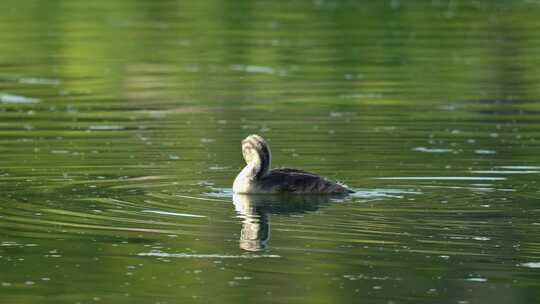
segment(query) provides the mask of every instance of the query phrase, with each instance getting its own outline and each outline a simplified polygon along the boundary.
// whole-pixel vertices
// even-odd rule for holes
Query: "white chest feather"
[[[251,193],[256,192],[254,180],[253,179],[252,168],[248,165],[238,174],[234,181],[233,186],[233,192],[236,193]]]

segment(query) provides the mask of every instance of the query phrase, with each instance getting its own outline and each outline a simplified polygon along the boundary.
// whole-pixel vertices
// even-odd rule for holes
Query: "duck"
[[[297,169],[289,168],[270,169],[271,163],[271,153],[270,148],[266,140],[257,134],[251,134],[241,141],[242,151],[242,155],[246,163],[246,165],[235,178],[233,185],[233,192],[237,194],[273,194],[280,193],[303,194],[346,194],[355,192],[343,184],[332,181],[318,175],[305,171]]]

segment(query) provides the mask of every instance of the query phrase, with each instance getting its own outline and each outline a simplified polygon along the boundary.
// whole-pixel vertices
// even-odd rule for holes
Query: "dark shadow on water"
[[[267,243],[270,237],[270,232],[269,215],[274,214],[299,214],[314,211],[333,202],[339,202],[348,196],[346,195],[255,195],[233,194],[233,202],[236,211],[243,220],[239,243],[240,248],[249,251],[259,251],[267,248]]]

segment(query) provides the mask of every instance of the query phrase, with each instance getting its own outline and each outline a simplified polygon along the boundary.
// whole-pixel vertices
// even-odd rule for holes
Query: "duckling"
[[[258,193],[288,193],[311,194],[354,193],[347,186],[328,180],[318,175],[301,170],[288,168],[283,168],[270,170],[271,158],[271,154],[269,146],[265,140],[260,136],[255,134],[247,136],[242,142],[242,154],[246,164],[242,171],[236,176],[233,186],[233,192],[241,194]]]

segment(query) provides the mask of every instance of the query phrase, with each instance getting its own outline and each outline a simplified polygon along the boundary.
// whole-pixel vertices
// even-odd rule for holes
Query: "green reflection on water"
[[[0,184],[3,196],[0,206],[0,300],[7,303],[162,303],[207,302],[338,303],[533,303],[539,300],[537,267],[540,260],[538,206],[539,75],[538,4],[533,1],[379,1],[373,4],[356,1],[233,2],[111,1],[7,1],[0,4]],[[270,139],[275,165],[299,167],[346,183],[359,191],[348,198],[256,198],[234,204],[229,186],[242,165],[239,141],[253,132]]]

